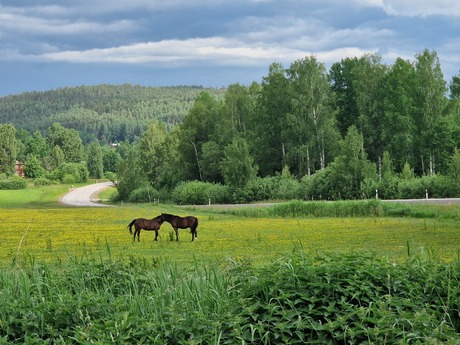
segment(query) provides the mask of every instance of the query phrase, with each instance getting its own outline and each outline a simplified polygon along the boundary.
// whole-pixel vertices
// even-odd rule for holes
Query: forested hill
[[[214,95],[218,98],[223,97],[225,89],[213,89],[196,86],[151,87],[127,84],[123,85],[106,85],[71,87],[41,92],[30,92],[17,95],[13,95],[0,98],[0,123],[11,123],[18,129],[24,129],[31,133],[38,131],[45,133],[46,129],[56,122],[67,128],[76,129],[85,143],[97,139],[103,142],[114,142],[133,139],[141,134],[151,119],[157,119],[171,126],[181,121],[193,104],[197,96],[204,91]]]

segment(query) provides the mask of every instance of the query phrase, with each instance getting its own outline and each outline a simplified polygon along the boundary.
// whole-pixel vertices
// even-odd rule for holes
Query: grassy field
[[[0,215],[0,297],[0,344],[219,344],[458,344],[460,333],[460,311],[459,210],[457,206],[441,207],[386,206],[381,203],[352,202],[317,204],[294,202],[263,209],[212,209],[166,205],[131,205],[91,208],[61,206],[56,201],[67,189],[64,185],[18,192],[0,192]],[[199,219],[198,241],[191,243],[189,230],[181,230],[179,242],[174,241],[171,227],[167,222],[162,225],[159,241],[153,242],[154,233],[142,231],[141,242],[134,242],[126,226],[136,217],[152,218],[162,212],[196,215]]]
[[[77,208],[58,205],[59,187],[47,187],[21,192],[1,191],[0,228],[2,239],[0,246],[0,264],[8,265],[32,258],[52,263],[62,263],[72,258],[87,255],[105,258],[109,256],[129,260],[140,260],[186,264],[194,261],[221,262],[247,260],[255,264],[264,264],[300,248],[304,251],[313,255],[327,253],[373,252],[397,260],[408,256],[408,251],[424,250],[435,257],[447,260],[458,259],[460,245],[460,222],[453,219],[433,218],[383,217],[295,217],[246,217],[199,208],[191,210],[169,205],[129,205],[98,208]],[[180,230],[180,242],[172,241],[172,228],[167,222],[161,226],[159,241],[153,242],[154,232],[141,231],[141,242],[134,242],[126,226],[133,218],[152,218],[162,212],[167,212],[182,215],[193,214],[199,218],[198,241],[191,243],[189,230]],[[61,187],[60,193],[65,192],[65,187]]]

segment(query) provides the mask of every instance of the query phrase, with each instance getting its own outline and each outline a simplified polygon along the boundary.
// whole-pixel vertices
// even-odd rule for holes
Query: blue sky
[[[447,83],[460,72],[460,1],[454,0],[149,0],[1,0],[0,8],[0,96],[36,90],[40,91],[70,86],[131,83],[149,86],[200,85],[212,87],[228,86],[233,83],[248,84],[254,81],[261,82],[272,62],[280,62],[286,67],[296,60],[312,54],[327,67],[343,58],[372,53],[380,54],[384,62],[390,64],[398,57],[414,61],[415,55],[426,49],[437,51]]]

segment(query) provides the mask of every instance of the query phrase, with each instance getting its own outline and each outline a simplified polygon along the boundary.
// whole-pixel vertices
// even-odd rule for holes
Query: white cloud
[[[354,1],[360,4],[371,6],[383,7],[383,1],[385,0],[356,0]]]
[[[373,53],[377,53],[377,49],[363,49],[355,47],[342,47],[344,48],[339,48],[326,51],[322,51],[314,54],[320,62],[327,64],[331,64],[339,61],[347,57],[351,58],[356,57],[360,57],[366,54]]]
[[[177,63],[182,64],[203,61],[207,63],[218,65],[260,65],[261,61],[265,64],[274,61],[291,61],[304,56],[305,52],[295,49],[288,49],[282,46],[257,44],[249,45],[237,40],[216,37],[212,38],[201,38],[186,40],[167,40],[129,45],[105,49],[94,49],[83,51],[66,51],[49,53],[34,57],[35,60],[39,58],[49,61],[54,61],[78,63],[94,63],[111,62],[132,64],[137,63],[158,63],[162,64]]]
[[[46,34],[59,35],[57,36],[68,35],[75,35],[91,33],[114,32],[118,32],[132,29],[137,25],[135,22],[127,20],[122,20],[105,23],[101,23],[82,20],[80,21],[77,20],[73,21],[69,19],[50,19],[24,15],[18,13],[2,11],[0,14],[0,30],[3,32],[20,33],[33,35]]]
[[[346,47],[327,50],[316,51],[296,49],[289,49],[283,46],[269,45],[248,45],[239,41],[217,37],[206,39],[195,39],[182,41],[176,40],[167,40],[159,42],[151,42],[106,49],[93,49],[85,51],[75,51],[53,52],[34,57],[34,59],[42,59],[46,61],[80,63],[113,63],[136,64],[154,63],[166,67],[192,65],[200,62],[209,65],[248,66],[255,66],[268,65],[275,61],[288,65],[294,61],[310,55],[315,55],[321,63],[331,64],[347,57],[353,57],[376,52],[376,49],[363,49],[356,47]]]
[[[456,0],[354,0],[363,5],[380,7],[385,10],[386,13],[390,15],[403,16],[419,16],[423,17],[436,15],[445,16],[460,16],[460,1]]]

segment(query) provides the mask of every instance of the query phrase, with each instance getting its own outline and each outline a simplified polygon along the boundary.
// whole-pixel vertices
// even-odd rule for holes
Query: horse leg
[[[155,236],[154,241],[157,241],[158,234],[158,230],[155,230]]]
[[[174,228],[176,235],[176,241],[179,241],[178,230],[178,228],[176,227]]]

